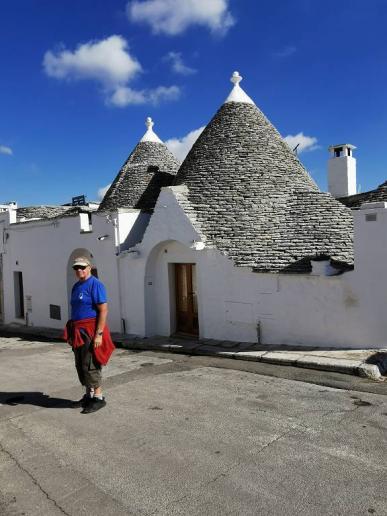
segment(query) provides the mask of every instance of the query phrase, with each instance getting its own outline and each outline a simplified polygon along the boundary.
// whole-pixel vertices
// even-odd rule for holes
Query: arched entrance
[[[195,263],[174,263],[175,284],[176,316],[176,333],[182,333],[197,336],[199,332],[198,317],[197,290],[196,265]]]
[[[168,336],[177,332],[193,335],[199,335],[199,330],[197,272],[197,256],[193,250],[177,241],[172,240],[162,242],[155,246],[149,254],[146,266],[144,287],[145,295],[145,325],[146,335],[161,335]]]

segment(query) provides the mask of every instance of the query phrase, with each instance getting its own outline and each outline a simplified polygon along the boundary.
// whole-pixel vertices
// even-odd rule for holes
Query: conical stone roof
[[[331,256],[334,261],[348,265],[353,264],[353,224],[351,212],[329,194],[322,193],[294,154],[274,127],[239,86],[239,78],[233,91],[198,138],[179,170],[173,185],[185,184],[188,188],[187,200],[207,241],[207,245],[215,247],[231,258],[236,265],[250,267],[256,271],[269,272],[304,272],[310,268],[310,258],[323,254]]]
[[[356,194],[350,196],[338,198],[339,201],[346,206],[352,209],[358,209],[363,203],[376,202],[387,202],[387,181],[386,181],[373,190]]]
[[[122,167],[106,193],[99,207],[99,211],[109,211],[121,208],[132,208],[150,211],[154,208],[156,201],[162,187],[171,185],[179,167],[180,163],[152,130],[153,122],[148,117],[146,123],[148,129],[144,136],[136,146]]]

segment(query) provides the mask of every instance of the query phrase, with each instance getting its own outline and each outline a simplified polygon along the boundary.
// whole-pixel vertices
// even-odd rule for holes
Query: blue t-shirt
[[[79,320],[89,318],[93,318],[97,316],[97,304],[106,303],[107,299],[106,290],[104,286],[98,279],[92,276],[85,281],[79,281],[73,285],[71,296],[71,320]]]

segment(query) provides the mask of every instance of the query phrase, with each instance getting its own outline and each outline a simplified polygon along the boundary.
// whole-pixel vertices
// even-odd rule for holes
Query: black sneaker
[[[86,394],[84,394],[84,395],[80,400],[71,402],[71,407],[73,408],[83,408],[87,406],[92,400],[92,398]]]
[[[95,397],[91,399],[91,402],[86,405],[81,413],[83,414],[87,414],[95,412],[106,406],[106,401],[104,397],[101,401],[101,399]]]

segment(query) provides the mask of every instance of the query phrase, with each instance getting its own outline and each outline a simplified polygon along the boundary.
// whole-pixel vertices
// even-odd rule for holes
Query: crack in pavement
[[[196,490],[202,487],[207,486],[212,483],[214,483],[221,478],[225,478],[231,471],[241,465],[239,461],[238,463],[232,465],[226,470],[219,473],[213,478],[209,480],[198,483],[195,487]],[[171,501],[164,506],[162,510],[166,510],[172,506],[177,504],[182,501],[186,499],[193,498],[194,494],[191,489],[191,492],[177,499]],[[157,509],[148,514],[148,516],[152,516],[158,513],[160,509]]]
[[[337,424],[340,424],[348,417],[346,416],[351,415],[358,410],[364,407],[359,406],[355,406],[355,407],[350,409],[350,410],[345,411],[345,413],[343,417],[339,420],[338,420]]]
[[[46,497],[50,501],[66,516],[72,516],[64,510],[54,499],[50,497],[48,493],[44,490],[35,477],[25,468],[21,465],[17,458],[12,455],[13,454],[4,447],[0,441],[0,451],[7,455],[17,466],[19,469],[25,473]]]
[[[135,514],[130,508],[124,505],[120,500],[103,489],[94,483],[92,476],[82,473],[78,468],[74,468],[73,464],[62,457],[61,460],[63,468],[68,468],[72,474],[81,475],[83,483],[79,484],[77,488],[67,492],[66,494],[61,494],[59,498],[60,502],[64,502],[77,493],[81,493],[86,489],[93,489],[96,493],[101,495],[104,499],[108,497],[115,506],[115,510],[120,510],[119,514],[131,515]],[[53,499],[49,496],[40,485],[28,471],[21,467],[16,458],[11,457],[17,464],[24,471],[31,477],[34,482],[47,497],[50,500],[56,505],[61,512],[67,516],[72,516],[72,514],[78,514],[78,512],[69,514]],[[27,441],[27,436],[23,427],[15,423],[10,422],[10,426],[19,431]],[[57,463],[58,458],[49,451],[42,448],[45,452],[45,455],[53,457]],[[7,450],[3,450],[10,456],[12,455]],[[72,500],[77,503],[77,497]],[[30,436],[29,440],[33,443],[33,440]],[[1,451],[1,442],[0,444],[0,453]],[[115,512],[111,514],[118,514]],[[74,510],[77,511],[76,507]],[[41,447],[39,444],[37,446]],[[2,516],[1,511],[0,516]]]
[[[272,440],[262,447],[261,448],[258,452],[257,455],[261,454],[266,449],[274,444],[284,437],[292,432],[295,428],[289,428],[289,429]]]
[[[231,466],[225,471],[220,473],[215,477],[204,484],[203,482],[203,485],[209,485],[216,482],[218,480],[222,478],[224,478],[234,469],[241,465],[241,462],[239,462]]]
[[[209,485],[218,481],[219,479],[224,478],[234,469],[235,469],[243,463],[239,462],[232,465],[227,469],[219,473],[213,478],[209,480],[202,482],[195,486],[195,490],[196,490]],[[295,428],[290,428],[290,429],[273,439],[268,443],[262,447],[259,451],[257,455],[263,452],[267,448],[274,444],[281,439],[291,432]],[[194,496],[195,496],[191,489],[191,492],[177,499],[171,501],[166,505],[162,508],[165,512],[168,508]],[[152,516],[158,513],[160,509],[157,509],[148,514],[148,516]]]

